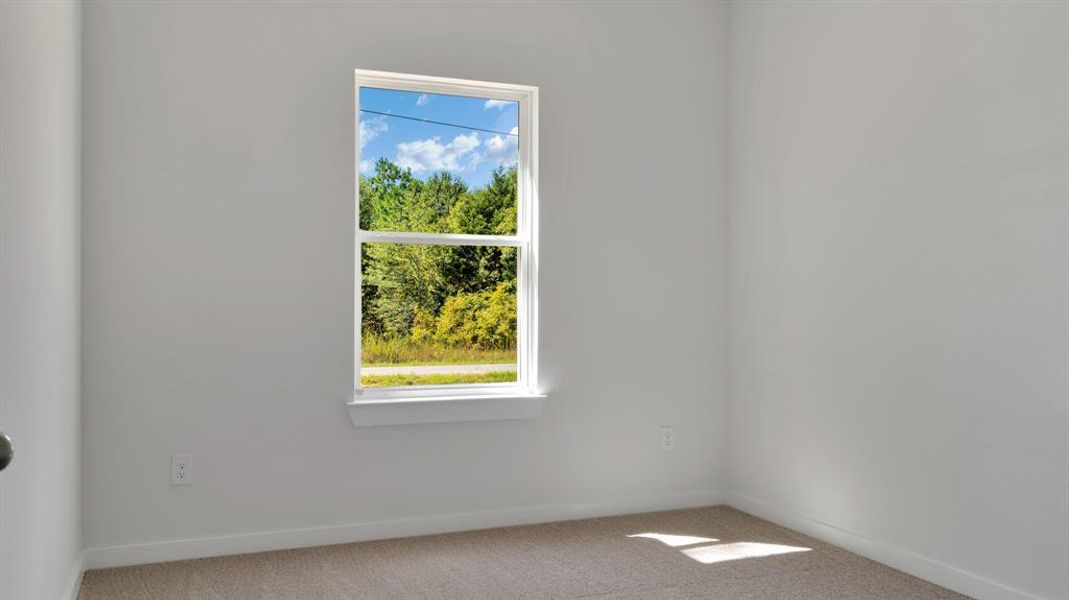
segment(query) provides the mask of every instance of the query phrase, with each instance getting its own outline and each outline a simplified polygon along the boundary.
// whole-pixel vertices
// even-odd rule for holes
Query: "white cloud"
[[[484,109],[494,109],[501,110],[513,102],[501,100],[488,99],[484,104]]]
[[[382,133],[388,131],[389,127],[385,117],[381,117],[370,119],[365,119],[361,118],[359,124],[359,141],[360,149],[363,150],[364,146]]]
[[[407,168],[417,173],[428,171],[461,171],[472,168],[477,164],[478,154],[473,152],[481,145],[477,134],[473,133],[468,135],[459,135],[447,144],[441,144],[438,137],[399,143],[397,147],[396,165]]]
[[[496,135],[487,139],[484,144],[485,152],[479,156],[479,161],[484,160],[488,160],[496,166],[504,165],[510,166],[516,163],[518,159],[518,140],[517,135],[518,131],[518,127],[513,127],[510,132],[511,135]]]
[[[416,103],[417,106],[423,106],[429,103],[431,99],[429,95],[424,93],[417,98]]]
[[[370,160],[361,160],[359,164],[359,170],[361,174],[368,175],[372,174],[375,170],[375,163]]]

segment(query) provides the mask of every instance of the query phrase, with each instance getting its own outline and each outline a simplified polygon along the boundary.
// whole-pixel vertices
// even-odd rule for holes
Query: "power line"
[[[426,123],[453,127],[458,128],[485,132],[518,137],[519,134],[463,125],[403,115],[383,112],[361,108],[359,111],[389,117],[404,119]]]

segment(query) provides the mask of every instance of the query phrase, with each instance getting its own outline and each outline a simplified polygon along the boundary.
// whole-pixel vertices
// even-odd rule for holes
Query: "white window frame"
[[[533,418],[540,414],[544,397],[538,390],[537,359],[538,202],[537,177],[537,87],[357,69],[355,73],[354,98],[355,115],[354,172],[355,215],[354,290],[354,396],[349,405],[350,415],[357,426],[522,418]],[[360,87],[379,88],[429,94],[443,94],[512,101],[519,104],[517,191],[517,235],[491,235],[366,231],[360,229],[359,148]],[[517,382],[500,383],[363,388],[361,384],[361,246],[365,243],[379,243],[510,246],[517,248]]]

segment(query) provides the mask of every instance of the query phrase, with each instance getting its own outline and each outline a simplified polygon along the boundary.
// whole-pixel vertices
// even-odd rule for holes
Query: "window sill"
[[[358,427],[497,420],[532,419],[540,417],[546,395],[516,392],[490,395],[468,395],[421,397],[390,399],[363,399],[350,402],[347,406],[352,423]]]

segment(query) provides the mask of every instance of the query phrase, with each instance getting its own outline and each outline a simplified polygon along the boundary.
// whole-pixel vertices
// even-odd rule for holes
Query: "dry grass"
[[[516,349],[489,350],[442,347],[430,344],[417,343],[408,338],[390,338],[364,334],[362,338],[362,366],[396,366],[419,365],[472,364],[503,364],[516,362]]]

